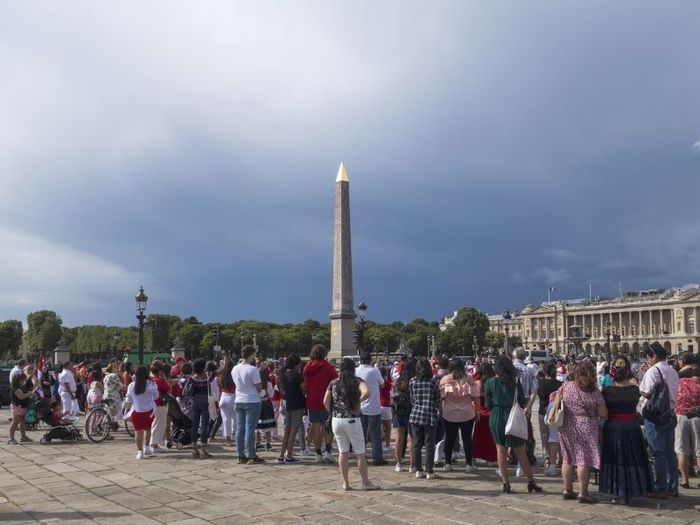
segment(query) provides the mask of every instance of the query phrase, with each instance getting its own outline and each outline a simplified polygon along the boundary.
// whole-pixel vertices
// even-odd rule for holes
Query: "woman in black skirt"
[[[608,409],[609,417],[605,424],[603,431],[600,482],[599,493],[613,497],[613,503],[623,503],[629,505],[633,497],[643,496],[652,492],[652,480],[647,451],[641,428],[637,420],[636,408],[640,397],[639,388],[627,357],[619,357],[615,362],[615,374],[613,386],[604,387],[602,392]]]

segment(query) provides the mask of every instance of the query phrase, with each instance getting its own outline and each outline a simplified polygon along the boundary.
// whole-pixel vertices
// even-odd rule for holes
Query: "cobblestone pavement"
[[[665,525],[700,524],[700,514],[692,509],[699,501],[700,489],[683,491],[681,497],[660,503],[646,499],[638,500],[633,507],[621,507],[604,503],[587,506],[561,499],[561,479],[537,476],[546,493],[528,495],[524,479],[513,480],[514,494],[504,495],[494,469],[482,465],[478,474],[466,474],[458,469],[449,473],[440,472],[437,480],[417,480],[406,472],[396,473],[392,465],[370,468],[370,477],[384,489],[376,492],[341,491],[338,471],[334,465],[318,465],[308,460],[298,465],[278,465],[274,463],[278,444],[272,452],[260,454],[269,461],[262,465],[238,466],[232,448],[214,444],[210,447],[215,459],[193,460],[188,450],[170,452],[139,461],[135,460],[135,445],[123,430],[115,432],[115,440],[98,444],[89,442],[38,444],[42,431],[29,432],[34,443],[13,446],[3,445],[7,437],[9,410],[0,409],[0,522],[4,523],[119,524],[157,524],[198,525],[206,523],[224,525],[308,523],[336,524],[345,522],[434,524],[461,523],[483,525],[499,524],[546,525],[582,523],[601,525]],[[359,488],[359,474],[351,467],[351,482]]]

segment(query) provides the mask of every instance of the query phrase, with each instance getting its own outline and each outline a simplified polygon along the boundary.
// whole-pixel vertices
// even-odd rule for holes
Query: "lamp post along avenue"
[[[146,308],[146,304],[148,299],[144,291],[143,286],[141,286],[139,292],[136,296],[135,299],[137,306],[137,319],[139,323],[138,338],[138,364],[142,366],[144,357],[144,324],[146,317],[144,313]]]
[[[508,309],[505,309],[502,314],[505,332],[504,350],[504,354],[508,356],[509,334],[509,324],[512,317]]]

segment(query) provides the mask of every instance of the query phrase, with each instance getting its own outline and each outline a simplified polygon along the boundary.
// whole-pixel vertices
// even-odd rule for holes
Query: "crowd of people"
[[[71,417],[105,399],[133,423],[138,460],[167,451],[174,443],[191,445],[192,458],[212,458],[208,445],[214,438],[235,449],[239,465],[264,463],[259,451],[273,451],[273,440],[280,441],[276,464],[299,464],[299,455],[312,457],[317,463],[337,463],[332,453],[335,444],[343,490],[351,489],[348,476],[350,455],[355,456],[363,490],[375,490],[379,487],[370,480],[369,467],[388,464],[385,454],[392,451],[396,473],[406,471],[417,479],[435,480],[437,465],[448,473],[462,457],[466,474],[477,474],[480,468],[497,468],[505,494],[513,492],[510,466],[517,466],[515,478],[524,477],[529,494],[543,491],[534,476],[536,465],[549,477],[562,475],[562,497],[587,505],[599,501],[590,492],[590,476],[595,471],[601,496],[617,504],[630,504],[633,498],[646,497],[662,499],[678,496],[678,487],[689,488],[693,462],[700,469],[700,366],[692,353],[670,363],[664,347],[655,342],[646,349],[645,363],[639,368],[624,355],[608,363],[605,357],[541,363],[528,362],[526,349],[516,347],[511,356],[499,355],[492,359],[478,357],[472,363],[446,357],[435,362],[404,356],[395,363],[375,362],[372,354],[361,355],[359,366],[351,358],[343,358],[337,370],[327,359],[327,348],[315,344],[306,363],[295,354],[276,361],[257,362],[254,347],[245,345],[236,361],[226,357],[220,362],[178,358],[173,367],[160,361],[134,367],[118,362],[75,367],[65,362],[58,373],[40,372],[20,359],[11,373],[12,417],[8,445],[31,441],[24,430],[32,398],[52,398],[52,410],[62,417]],[[537,457],[531,414],[537,405],[541,458]]]

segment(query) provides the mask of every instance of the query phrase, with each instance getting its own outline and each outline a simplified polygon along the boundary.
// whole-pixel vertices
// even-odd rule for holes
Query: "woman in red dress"
[[[472,451],[474,459],[481,459],[488,462],[496,462],[497,458],[496,447],[489,428],[489,421],[490,411],[485,407],[483,386],[487,380],[495,375],[493,367],[490,363],[486,361],[476,367],[474,373],[474,377],[480,392],[480,418],[476,423],[474,427],[472,443]]]

